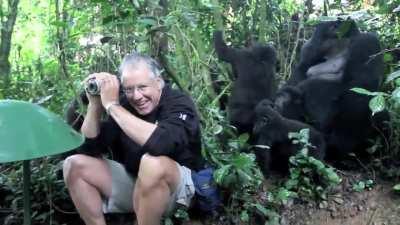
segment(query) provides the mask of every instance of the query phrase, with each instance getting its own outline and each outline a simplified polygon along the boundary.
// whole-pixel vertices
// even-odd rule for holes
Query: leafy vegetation
[[[303,147],[297,155],[290,157],[290,163],[292,167],[290,170],[290,174],[288,179],[285,184],[285,187],[289,190],[296,193],[304,198],[315,200],[327,200],[327,194],[330,188],[340,183],[341,179],[335,172],[333,168],[327,166],[322,162],[308,155],[308,152],[313,150],[313,146],[308,142],[309,138],[309,129],[299,131],[299,133],[289,133],[289,137],[293,139],[295,143],[300,143]]]

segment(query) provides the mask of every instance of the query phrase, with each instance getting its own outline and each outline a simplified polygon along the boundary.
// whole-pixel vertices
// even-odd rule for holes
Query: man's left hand
[[[106,74],[102,80],[101,81],[101,88],[100,92],[101,100],[103,107],[105,107],[111,103],[116,102],[114,103],[119,103],[119,92],[120,84],[118,78],[114,75],[110,74]]]

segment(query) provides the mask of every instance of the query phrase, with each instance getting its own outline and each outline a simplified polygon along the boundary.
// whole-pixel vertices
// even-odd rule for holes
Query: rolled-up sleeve
[[[189,146],[192,140],[198,138],[199,124],[199,120],[197,116],[195,107],[190,98],[185,95],[182,95],[168,100],[162,106],[161,115],[158,116],[157,127],[145,144],[142,147],[144,151],[154,156],[165,155],[174,155],[182,151]]]
[[[112,146],[119,134],[120,130],[117,125],[115,121],[110,118],[102,122],[101,125],[100,132],[98,136],[94,138],[85,138],[85,140],[83,144],[77,149],[78,153],[80,153],[92,156],[99,156],[102,154],[107,152],[107,148]]]

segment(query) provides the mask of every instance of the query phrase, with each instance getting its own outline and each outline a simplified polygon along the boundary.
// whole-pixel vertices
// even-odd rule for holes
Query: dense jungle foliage
[[[392,116],[393,133],[389,139],[377,139],[369,150],[375,157],[363,167],[397,183],[400,179],[400,115],[399,111],[400,97],[400,0],[335,0],[307,1],[285,0],[170,0],[151,1],[145,0],[117,1],[105,0],[54,0],[50,1],[30,0],[0,0],[1,33],[0,54],[0,99],[17,99],[36,103],[62,116],[68,103],[82,91],[81,81],[92,72],[106,71],[116,74],[122,57],[129,52],[136,51],[148,54],[157,58],[164,68],[164,76],[176,87],[188,92],[194,99],[201,117],[203,146],[202,150],[209,163],[216,168],[214,179],[223,191],[224,203],[218,217],[209,219],[225,224],[253,224],[260,220],[267,224],[279,224],[279,210],[292,199],[323,202],[328,198],[330,189],[342,180],[334,169],[306,155],[304,151],[292,158],[292,172],[278,187],[266,190],[261,173],[255,163],[255,158],[251,151],[240,151],[247,147],[247,135],[237,136],[226,120],[226,112],[219,107],[219,99],[230,92],[232,77],[231,67],[217,59],[212,42],[213,30],[223,30],[227,44],[241,48],[254,39],[262,43],[271,42],[276,49],[279,61],[277,71],[279,82],[283,83],[290,75],[298,60],[300,48],[312,33],[312,28],[318,21],[351,17],[356,20],[361,30],[376,32],[380,37],[385,63],[385,82],[382,92],[371,93],[363,90],[357,91],[375,96],[369,105],[374,112],[387,108]],[[32,161],[32,224],[69,224],[77,215],[63,182],[60,163],[61,157],[47,157]],[[23,213],[22,180],[22,162],[0,164],[0,223],[7,225],[22,224]],[[215,93],[211,84],[210,73],[216,74],[218,80],[224,87],[221,93]],[[291,135],[303,145],[305,150],[308,143],[308,135],[306,131]],[[375,176],[371,176],[371,180],[361,181],[354,186],[360,190],[367,189],[374,182]],[[184,211],[176,215],[184,221],[188,216]],[[166,224],[176,223],[166,219]]]

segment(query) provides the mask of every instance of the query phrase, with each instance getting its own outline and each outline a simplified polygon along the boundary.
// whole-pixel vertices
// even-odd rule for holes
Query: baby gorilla
[[[270,100],[264,99],[256,107],[255,111],[256,115],[256,120],[253,132],[255,139],[255,152],[257,159],[257,161],[266,179],[271,168],[283,172],[288,172],[288,163],[289,157],[295,155],[302,147],[298,144],[294,144],[288,136],[288,132],[298,132],[302,129],[309,128],[309,142],[313,145],[309,152],[310,155],[318,159],[323,159],[325,155],[325,146],[326,146],[323,135],[311,126],[301,122],[285,118],[273,109],[273,104]],[[268,146],[270,149],[266,149],[260,146]]]

